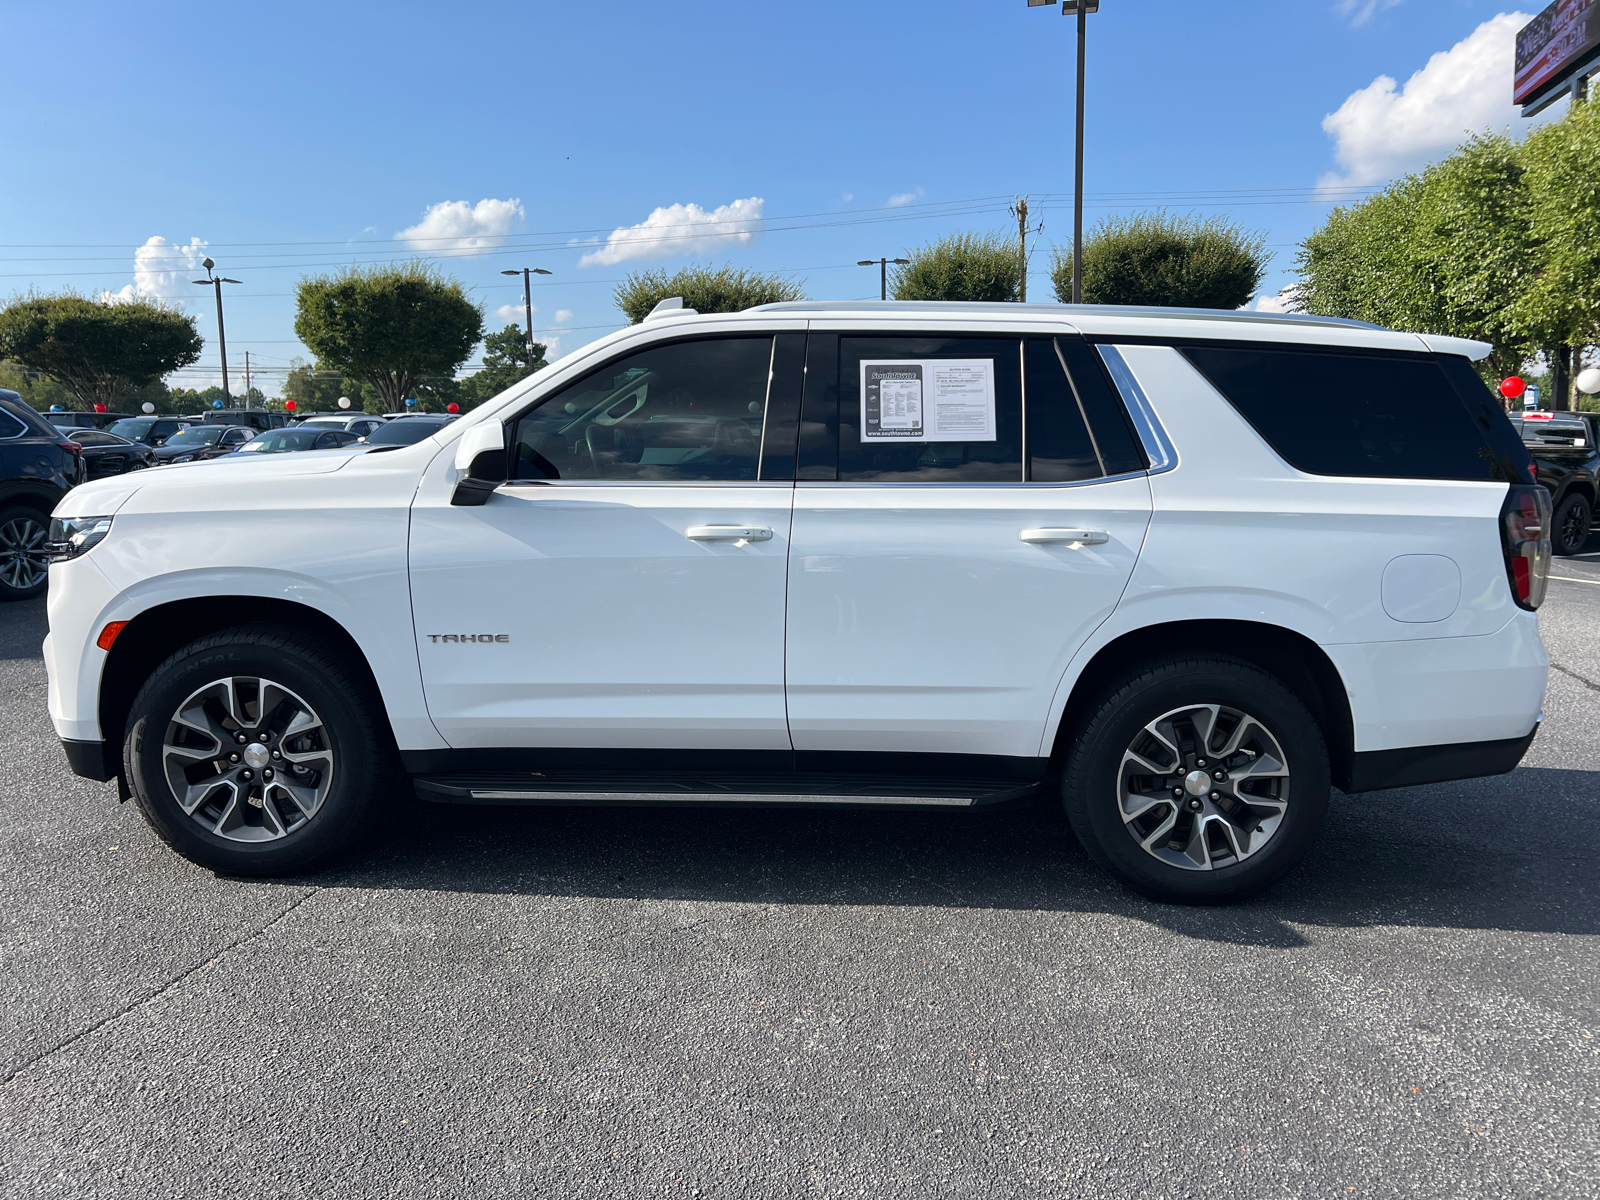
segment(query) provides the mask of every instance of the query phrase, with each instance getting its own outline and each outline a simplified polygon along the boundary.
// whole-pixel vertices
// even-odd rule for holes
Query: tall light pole
[[[531,274],[552,275],[551,271],[540,268],[523,268],[519,269],[504,269],[501,273],[508,276],[522,275],[524,283],[525,312],[528,364],[531,368],[533,362],[533,348],[534,344],[531,320]]]
[[[865,266],[880,265],[880,300],[887,300],[887,266],[891,263],[898,265],[909,265],[909,260],[902,258],[882,258],[875,260],[860,260],[856,265]]]
[[[218,339],[221,358],[224,407],[228,407],[230,401],[223,315],[223,308],[221,287],[223,283],[238,284],[242,281],[213,275],[214,261],[209,257],[205,257],[202,264],[207,273],[207,279],[191,281],[198,285],[213,285],[215,290],[218,326]]]
[[[1063,16],[1077,16],[1076,124],[1072,296],[1072,303],[1082,303],[1082,259],[1084,119],[1085,65],[1087,14],[1099,12],[1099,0],[1062,0]],[[1028,7],[1052,5],[1055,0],[1028,0]]]

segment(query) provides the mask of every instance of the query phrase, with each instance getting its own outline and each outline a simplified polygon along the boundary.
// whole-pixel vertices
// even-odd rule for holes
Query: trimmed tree
[[[1096,304],[1227,309],[1239,309],[1255,295],[1270,257],[1263,234],[1252,233],[1222,218],[1173,217],[1161,212],[1105,219],[1094,229],[1084,243],[1083,301]],[[1056,248],[1051,275],[1057,300],[1070,303],[1073,257],[1069,249]]]
[[[108,303],[70,293],[51,296],[31,296],[14,302],[0,312],[0,359],[8,359],[61,383],[84,410],[100,402],[113,409],[136,390],[158,383],[168,373],[198,361],[203,344],[194,319],[177,308],[147,300]]]
[[[445,277],[436,267],[418,260],[407,263],[348,268],[333,275],[303,278],[298,285],[295,332],[322,365],[372,385],[388,412],[398,412],[421,380],[451,376],[466,361],[483,332],[482,307],[470,300],[459,282]]]
[[[545,356],[546,344],[534,343],[531,356],[523,327],[508,323],[500,332],[487,334],[484,339],[483,365],[480,370],[460,381],[458,399],[463,411],[469,411],[507,388],[548,365]]]
[[[670,274],[663,270],[630,273],[614,291],[615,302],[633,324],[641,323],[660,300],[682,296],[685,306],[701,313],[723,313],[736,312],[766,304],[804,299],[803,286],[775,274],[768,274],[725,266],[717,269],[696,265]]]
[[[956,232],[908,253],[909,264],[895,268],[891,277],[891,294],[898,300],[982,302],[1011,302],[1017,299],[1020,276],[1020,256],[1015,242],[997,233]]]

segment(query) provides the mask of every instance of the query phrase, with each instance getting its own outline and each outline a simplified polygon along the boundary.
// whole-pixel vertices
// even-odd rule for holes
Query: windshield
[[[310,449],[321,431],[313,429],[294,428],[273,430],[264,433],[239,448],[238,453],[251,452],[286,452]]]
[[[407,418],[389,422],[368,436],[366,442],[370,445],[411,445],[427,438],[446,426],[448,422],[417,418]]]
[[[168,439],[167,446],[206,445],[215,444],[223,434],[223,427],[219,426],[187,428]]]
[[[143,418],[126,418],[113,423],[107,431],[125,438],[137,440],[146,435],[155,423],[156,418],[151,417]]]

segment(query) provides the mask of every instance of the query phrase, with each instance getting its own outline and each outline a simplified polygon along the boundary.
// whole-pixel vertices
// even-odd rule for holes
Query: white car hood
[[[358,456],[342,449],[252,455],[182,464],[168,464],[141,471],[133,476],[123,476],[81,484],[66,494],[53,511],[56,517],[113,515],[137,492],[153,493],[176,488],[233,483],[243,484],[288,477],[326,474],[340,470]]]

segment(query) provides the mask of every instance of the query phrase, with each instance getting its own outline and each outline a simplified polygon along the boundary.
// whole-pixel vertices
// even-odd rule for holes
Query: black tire
[[[1560,556],[1569,556],[1581,553],[1588,538],[1591,526],[1593,509],[1591,504],[1585,496],[1575,493],[1565,498],[1556,509],[1552,524],[1552,542],[1554,553]]]
[[[141,688],[130,711],[123,750],[125,776],[146,820],[162,840],[194,863],[226,874],[251,876],[300,874],[327,864],[369,828],[379,804],[393,797],[400,781],[391,732],[373,684],[340,652],[296,630],[255,622],[201,638],[167,657]],[[164,745],[180,705],[215,680],[250,677],[269,680],[292,691],[316,712],[331,755],[327,790],[314,814],[272,841],[246,842],[219,835],[206,823],[184,812],[166,772]]]
[[[1330,785],[1327,746],[1314,718],[1293,692],[1273,676],[1248,663],[1228,657],[1193,655],[1154,660],[1112,683],[1091,710],[1068,751],[1063,780],[1064,805],[1071,825],[1093,860],[1132,889],[1159,901],[1190,904],[1224,903],[1248,897],[1276,883],[1304,857],[1326,815]],[[1244,840],[1243,857],[1230,855],[1225,813],[1213,803],[1199,817],[1182,811],[1189,804],[1203,805],[1221,793],[1184,794],[1180,801],[1161,800],[1140,822],[1130,823],[1123,818],[1123,761],[1150,723],[1185,706],[1217,705],[1255,717],[1254,724],[1278,744],[1290,773],[1286,783],[1262,779],[1234,790],[1269,788],[1286,790],[1286,801],[1264,841],[1253,849],[1253,815],[1238,833]],[[1185,869],[1156,856],[1177,860],[1176,841],[1147,851],[1138,839],[1154,834],[1170,811],[1175,839],[1198,832],[1207,869]],[[1172,770],[1168,783],[1179,782],[1200,763],[1202,775],[1222,764],[1196,759]],[[1231,794],[1222,796],[1235,821],[1257,810],[1239,807]],[[1210,838],[1222,842],[1219,865],[1206,844]],[[1211,728],[1226,735],[1222,717]],[[1231,761],[1256,762],[1240,753]],[[1152,786],[1160,775],[1143,776]]]
[[[44,593],[48,585],[48,560],[43,549],[49,526],[49,516],[38,509],[25,505],[13,504],[0,509],[0,601],[18,601],[34,598]]]

